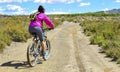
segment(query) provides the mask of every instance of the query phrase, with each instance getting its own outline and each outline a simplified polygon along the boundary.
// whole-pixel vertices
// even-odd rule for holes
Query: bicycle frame
[[[36,57],[40,56],[41,58],[42,54],[42,49],[40,41],[38,36],[36,35],[38,34],[34,34],[33,41],[34,42],[30,44],[27,49],[27,56],[28,64],[32,67],[36,65],[37,63],[38,58]],[[51,47],[50,42],[47,38],[47,36],[44,36],[44,42],[47,42],[45,43],[47,47],[48,54],[50,54],[50,51]],[[48,30],[50,29],[45,29]]]

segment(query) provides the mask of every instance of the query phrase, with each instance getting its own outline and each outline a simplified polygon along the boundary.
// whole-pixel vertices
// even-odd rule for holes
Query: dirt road
[[[49,59],[47,61],[43,61],[42,64],[38,64],[34,67],[29,67],[26,62],[27,61],[26,56],[26,52],[27,46],[31,40],[31,39],[26,43],[12,43],[11,46],[10,46],[5,49],[3,54],[0,54],[0,72],[120,72],[120,67],[115,62],[111,62],[111,60],[110,58],[106,58],[104,54],[99,53],[99,49],[101,49],[96,45],[90,45],[89,42],[89,38],[85,36],[82,32],[82,30],[79,24],[70,22],[64,22],[62,25],[53,30],[48,32],[47,34],[49,39],[50,39],[52,47],[51,55]]]

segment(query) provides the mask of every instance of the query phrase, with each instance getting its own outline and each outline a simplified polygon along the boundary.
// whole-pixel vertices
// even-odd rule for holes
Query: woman
[[[42,32],[43,20],[50,28],[54,29],[54,25],[50,19],[49,19],[45,13],[45,11],[44,7],[40,5],[38,8],[38,10],[39,14],[36,16],[35,20],[30,22],[29,27],[29,31],[32,35],[32,33],[37,33],[37,35],[38,35],[41,42],[42,49],[43,55],[43,59],[46,60],[45,55],[46,57],[45,49],[46,51],[45,46],[45,45],[43,41],[43,30]]]

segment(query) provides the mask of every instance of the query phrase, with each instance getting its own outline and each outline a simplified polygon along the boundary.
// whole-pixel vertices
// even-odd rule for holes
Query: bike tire
[[[32,53],[31,55],[31,52],[35,52],[33,51],[35,50],[31,51],[32,48],[30,47],[35,47],[34,44],[29,44],[27,48],[27,60],[30,67],[34,67],[37,63],[37,58],[34,57]]]
[[[48,55],[46,57],[47,60],[50,56],[51,49],[51,45],[49,40],[46,40],[46,48],[47,46],[46,52],[48,52]]]

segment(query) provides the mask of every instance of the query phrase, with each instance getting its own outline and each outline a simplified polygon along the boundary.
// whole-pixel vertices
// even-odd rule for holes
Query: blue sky
[[[16,15],[23,14],[28,14],[32,13],[36,11],[39,5],[43,5],[45,9],[47,15],[48,14],[65,14],[80,13],[92,12],[103,11],[114,9],[116,9],[120,8],[120,0],[0,0],[0,14]]]

